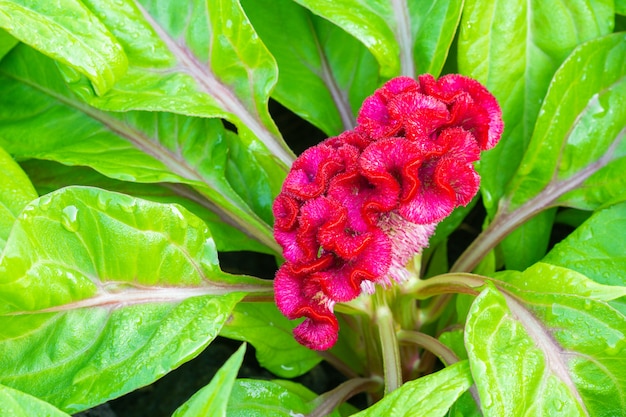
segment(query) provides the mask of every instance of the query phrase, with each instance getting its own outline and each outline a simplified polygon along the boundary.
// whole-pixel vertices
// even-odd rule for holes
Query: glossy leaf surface
[[[90,80],[96,94],[101,95],[107,92],[126,72],[128,63],[123,47],[108,29],[83,3],[77,0],[64,0],[53,2],[44,2],[33,0],[1,0],[0,5],[0,26],[21,41],[67,65]]]
[[[47,417],[69,417],[69,415],[59,410],[53,406],[27,394],[5,386],[0,386],[0,412],[2,416],[21,417],[46,416]]]
[[[15,49],[2,63],[0,70],[9,76],[1,80],[5,91],[0,101],[0,143],[6,150],[20,159],[33,158],[53,160],[68,165],[87,165],[112,178],[136,182],[171,182],[191,185],[222,218],[270,246],[274,245],[269,224],[273,221],[270,209],[273,194],[277,192],[282,176],[273,171],[269,174],[258,160],[253,148],[245,148],[235,154],[235,150],[240,148],[237,137],[224,129],[220,120],[188,117],[169,113],[145,112],[107,113],[87,106],[68,89],[51,61],[23,45]],[[237,158],[236,165],[240,175],[255,176],[261,184],[248,190],[244,196],[235,191],[226,177],[237,172],[229,165],[232,158]],[[17,136],[22,137],[19,142],[10,139]],[[233,151],[229,158],[229,146]]]
[[[184,404],[175,411],[172,417],[226,417],[226,411],[229,398],[245,353],[245,345],[241,346],[224,364],[216,373],[209,384],[196,393]]]
[[[480,166],[484,203],[491,218],[495,213],[499,200],[520,162],[531,137],[538,114],[554,72],[576,46],[587,40],[610,33],[613,26],[613,2],[608,0],[594,1],[579,0],[567,2],[533,0],[529,2],[520,0],[487,2],[475,0],[466,0],[459,37],[458,55],[460,72],[483,82],[498,99],[503,109],[505,131],[498,147],[482,156]],[[602,78],[603,74],[599,73],[593,78]]]
[[[315,352],[297,343],[293,337],[292,331],[297,323],[287,319],[279,312],[274,303],[239,303],[233,311],[231,317],[223,328],[220,335],[234,339],[245,341],[253,345],[256,350],[256,356],[260,365],[277,375],[284,378],[294,378],[307,372],[321,361],[321,357]]]
[[[465,336],[473,376],[480,396],[485,416],[518,415],[549,415],[556,410],[565,415],[619,415],[625,404],[624,389],[626,378],[624,371],[626,318],[604,302],[580,295],[541,293],[537,288],[547,279],[559,280],[557,276],[551,277],[531,271],[525,274],[528,289],[515,291],[515,297],[504,295],[489,287],[483,290],[470,309]]]
[[[32,394],[70,412],[76,412],[148,384],[196,355],[216,336],[236,303],[251,288],[264,291],[267,286],[250,278],[232,276],[220,271],[212,237],[203,222],[179,206],[158,204],[93,188],[72,187],[42,197],[26,207],[16,222],[0,262],[1,335],[0,339],[1,363],[0,382]]]
[[[16,162],[0,146],[0,253],[2,252],[14,222],[16,218],[25,206],[31,201],[38,197],[37,193],[33,187],[32,183]]]
[[[354,415],[360,417],[391,415],[399,417],[403,416],[426,415],[435,417],[447,415],[449,409],[459,396],[465,392],[472,384],[472,379],[467,361],[461,361],[433,374],[406,383],[396,390],[385,396],[382,400],[365,410]]]

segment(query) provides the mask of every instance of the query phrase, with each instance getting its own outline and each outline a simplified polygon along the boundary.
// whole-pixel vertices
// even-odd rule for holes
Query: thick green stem
[[[400,330],[397,336],[400,343],[410,343],[418,345],[433,353],[447,366],[457,362],[459,360],[452,350],[433,337],[420,332],[404,330]]]
[[[383,363],[385,386],[385,395],[390,393],[402,385],[402,376],[400,354],[396,333],[394,318],[385,298],[384,292],[379,289],[375,294],[374,304],[375,308],[375,319],[378,327]]]

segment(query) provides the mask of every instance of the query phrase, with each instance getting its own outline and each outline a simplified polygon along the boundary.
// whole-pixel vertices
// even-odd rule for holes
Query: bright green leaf
[[[546,256],[543,261],[550,264],[565,267],[581,273],[599,283],[614,286],[626,287],[626,243],[623,232],[626,228],[626,203],[621,203],[600,211],[592,216],[565,239],[555,246]],[[626,315],[626,298],[611,303]]]
[[[354,415],[355,417],[402,416],[408,416],[425,415],[434,417],[447,415],[448,410],[460,395],[466,391],[472,384],[472,379],[467,361],[461,361],[433,374],[406,383],[369,408]]]
[[[308,414],[313,410],[312,400],[316,397],[315,393],[300,385],[292,382],[279,380],[271,381],[248,379],[240,379],[235,382],[229,400],[227,414],[230,417],[291,417]],[[335,411],[328,417],[338,417],[339,413]]]
[[[240,303],[233,311],[231,317],[223,328],[220,334],[225,337],[248,342],[254,346],[259,364],[279,376],[285,378],[294,378],[307,372],[320,362],[321,358],[316,352],[304,347],[295,341],[292,331],[297,323],[287,319],[279,312],[274,303],[256,303]]]
[[[20,42],[5,31],[0,28],[0,60],[14,47]]]
[[[513,210],[542,192],[552,200],[580,185],[590,176],[626,153],[626,146],[621,139],[625,135],[626,115],[626,35],[615,34],[590,41],[577,48],[556,73],[540,112],[531,142],[520,166],[513,179],[507,188],[508,210]]]
[[[25,206],[30,202],[38,197],[38,195],[29,179],[25,174],[20,167],[2,147],[0,147],[0,254],[4,247],[14,222],[16,218]]]
[[[493,217],[505,188],[519,164],[533,132],[538,113],[552,76],[562,62],[575,47],[586,40],[610,33],[613,27],[613,0],[592,1],[578,0],[565,2],[537,0],[529,1],[521,0],[488,2],[476,0],[467,0],[464,7],[458,48],[459,72],[482,81],[498,99],[503,109],[505,131],[499,145],[483,155],[480,164],[482,195],[489,215]],[[575,117],[576,110],[565,103],[567,116]],[[601,78],[606,74],[598,73]]]
[[[379,85],[377,64],[371,54],[361,43],[338,27],[313,14],[308,10],[290,0],[244,0],[242,4],[256,30],[276,59],[279,69],[279,77],[273,96],[283,105],[321,129],[329,135],[336,135],[347,129],[353,128],[355,123],[355,114],[366,95],[370,94]]]
[[[245,353],[245,345],[242,345],[224,364],[216,373],[209,384],[196,393],[184,404],[175,411],[172,417],[226,417],[226,410],[232,388],[234,384]]]
[[[0,0],[0,26],[16,38],[49,56],[69,66],[87,77],[98,95],[105,94],[126,71],[128,63],[123,47],[100,20],[78,0],[65,0],[52,2],[32,0]]]
[[[556,212],[556,208],[539,213],[517,228],[504,239],[501,243],[502,254],[504,258],[506,269],[523,270],[541,259],[545,254],[547,250],[550,238]]]
[[[542,293],[526,291],[517,292],[516,297],[504,295],[488,286],[476,299],[468,317],[465,336],[473,376],[477,386],[485,417],[509,415],[522,416],[552,415],[555,411],[563,415],[619,415],[626,405],[626,366],[626,318],[603,302],[577,295]],[[542,275],[536,279],[548,280],[550,276]]]
[[[259,139],[267,148],[258,150],[279,161],[283,168],[292,162],[293,155],[282,139],[268,112],[268,99],[277,77],[276,63],[254,31],[238,2],[229,0],[189,1],[168,0],[156,2],[151,0],[83,0],[86,5],[116,37],[127,53],[129,62],[128,73],[106,94],[98,98],[84,87],[82,80],[68,78],[76,92],[88,103],[103,110],[119,111],[140,110],[173,112],[193,116],[226,118],[237,126],[240,134],[248,143],[262,149]]]
[[[253,251],[272,254],[270,250],[223,220],[214,212],[209,204],[198,198],[181,184],[150,184],[121,181],[106,177],[89,167],[68,166],[46,160],[31,160],[20,163],[22,167],[41,196],[63,187],[75,185],[96,187],[137,197],[161,203],[174,204],[179,204],[203,220],[210,230],[215,242],[218,251]]]
[[[0,415],[10,417],[32,417],[36,416],[41,417],[70,417],[69,415],[59,410],[53,406],[41,400],[24,393],[5,386],[0,385]]]
[[[220,120],[189,117],[169,113],[145,112],[108,113],[87,106],[66,88],[55,67],[48,59],[24,46],[18,46],[12,54],[2,62],[2,68],[11,78],[0,78],[4,93],[0,98],[0,145],[19,159],[32,158],[53,160],[68,165],[87,165],[108,176],[125,181],[181,183],[191,185],[221,217],[271,248],[276,248],[269,226],[272,222],[271,203],[280,186],[284,174],[275,171],[263,172],[270,164],[249,163],[239,167],[248,177],[255,176],[264,183],[246,193],[247,204],[226,179],[229,161],[229,148],[238,149],[237,137],[227,132]],[[263,157],[251,148],[244,148],[237,154],[238,161]]]
[[[295,0],[300,4],[335,24],[362,42],[376,58],[379,64],[381,76],[389,78],[401,74],[415,77],[421,72],[430,72],[437,76],[442,68],[459,21],[462,7],[462,0],[433,0],[428,4],[402,1],[378,2],[359,0],[344,0],[332,2],[316,0]]]
[[[43,399],[68,412],[80,411],[148,384],[198,354],[219,332],[234,306],[246,291],[271,292],[271,285],[262,280],[229,275],[220,270],[212,237],[203,222],[180,206],[159,204],[93,188],[69,187],[40,198],[26,207],[15,223],[0,263],[0,352],[0,382]]]

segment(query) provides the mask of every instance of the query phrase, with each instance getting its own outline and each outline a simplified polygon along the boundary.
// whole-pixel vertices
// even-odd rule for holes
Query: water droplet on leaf
[[[61,219],[61,223],[65,229],[71,232],[77,232],[79,227],[77,215],[78,215],[78,210],[76,206],[71,205],[64,208],[62,212]]]

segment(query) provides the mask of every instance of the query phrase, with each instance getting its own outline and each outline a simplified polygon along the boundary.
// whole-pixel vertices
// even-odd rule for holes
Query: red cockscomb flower
[[[372,293],[374,284],[389,285],[407,278],[406,264],[425,247],[437,224],[458,206],[468,204],[478,191],[479,178],[473,166],[481,151],[495,146],[502,132],[501,111],[495,98],[477,81],[458,75],[447,75],[436,81],[431,75],[422,75],[416,80],[405,76],[392,79],[365,100],[357,118],[357,127],[307,150],[295,162],[273,207],[275,218],[274,232],[276,240],[283,248],[286,261],[277,272],[274,285],[277,307],[289,319],[306,318],[293,332],[297,340],[309,348],[321,350],[330,348],[337,341],[338,323],[333,312],[334,303],[351,301],[364,291]]]

